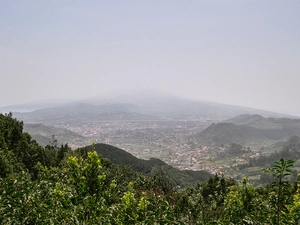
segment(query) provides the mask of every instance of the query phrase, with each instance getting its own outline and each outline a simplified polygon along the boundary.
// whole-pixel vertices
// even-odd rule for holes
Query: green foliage
[[[251,184],[249,184],[246,177],[243,177],[241,185],[237,185],[231,186],[228,194],[225,199],[224,208],[224,216],[220,221],[224,224],[264,224],[266,221],[266,213],[265,215],[266,210],[265,205],[263,201],[263,197],[258,190],[254,188]]]
[[[12,118],[12,113],[8,113],[10,114],[0,114],[0,148],[3,149],[13,149],[17,148],[18,144],[21,139],[23,127],[23,122],[17,121],[16,119]]]
[[[35,174],[34,167],[38,161],[45,165],[48,163],[46,154],[43,148],[36,143],[36,141],[32,140],[30,135],[27,133],[23,133],[23,123],[13,118],[11,113],[4,115],[0,113],[0,149],[6,151],[10,151],[14,154],[9,153],[9,155],[14,155],[17,159],[20,162],[28,169],[30,173]]]
[[[0,149],[0,178],[4,178],[11,174],[17,173],[22,171],[23,169],[24,171],[24,166],[18,160],[13,152],[8,150],[4,150]]]
[[[276,180],[270,184],[270,201],[274,216],[271,217],[271,222],[274,224],[282,224],[286,218],[285,219],[285,215],[289,212],[288,207],[292,202],[292,195],[290,182],[285,178],[293,173],[292,169],[294,161],[292,160],[285,160],[282,158],[278,161],[277,161],[273,167],[263,170],[270,174]]]

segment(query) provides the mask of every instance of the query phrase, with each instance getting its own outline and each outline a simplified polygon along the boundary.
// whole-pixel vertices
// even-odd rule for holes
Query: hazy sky
[[[0,106],[10,105],[51,98],[83,98],[90,97],[121,88],[143,88],[161,90],[180,96],[196,99],[277,111],[300,114],[300,0],[283,0],[279,1],[275,0],[206,0],[169,0],[133,1],[127,0],[87,1],[63,0],[51,1],[29,0],[23,1],[5,0],[0,2]]]

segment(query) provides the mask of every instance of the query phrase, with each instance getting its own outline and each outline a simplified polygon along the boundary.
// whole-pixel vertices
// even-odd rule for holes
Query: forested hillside
[[[242,145],[253,146],[257,147],[260,145],[269,145],[279,141],[285,141],[292,136],[300,136],[300,119],[282,118],[265,118],[257,114],[253,115],[245,114],[224,121],[220,123],[212,124],[204,130],[199,133],[195,138],[210,144],[214,144],[218,145],[222,144],[237,143]]]
[[[95,145],[85,147],[89,150],[92,150],[94,148],[97,153],[104,158],[107,159],[113,163],[121,166],[125,166],[130,168],[137,172],[139,172],[152,177],[160,173],[164,174],[170,181],[173,187],[184,187],[197,184],[199,182],[208,180],[212,175],[206,171],[198,171],[180,170],[168,165],[160,159],[152,158],[148,160],[139,159],[135,157],[131,154],[123,150],[113,146],[105,144],[95,144]]]
[[[84,137],[67,129],[55,127],[53,126],[46,126],[40,123],[36,123],[32,124],[24,124],[24,131],[29,133],[33,139],[35,139],[40,145],[45,146],[49,145],[51,143],[56,140],[58,146],[64,143],[68,143],[72,140],[73,142],[85,144],[82,146],[86,145],[84,141]],[[56,135],[52,138],[53,134],[55,134]]]
[[[23,132],[23,123],[13,118],[11,114],[0,114],[0,224],[223,224],[300,224],[300,179],[290,180],[294,164],[292,160],[279,159],[274,165],[263,170],[272,178],[272,182],[265,186],[253,187],[245,176],[239,185],[232,179],[216,175],[208,180],[186,188],[174,188],[164,173],[157,173],[151,177],[138,173],[127,167],[116,165],[98,155],[96,151],[96,146],[72,150],[66,144],[57,148],[53,146],[40,147],[28,134]]]

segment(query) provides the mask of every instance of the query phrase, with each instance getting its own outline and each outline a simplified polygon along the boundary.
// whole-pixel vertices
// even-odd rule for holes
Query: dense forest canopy
[[[189,187],[179,189],[174,187],[164,172],[160,169],[152,176],[147,176],[124,166],[117,165],[99,156],[94,147],[71,150],[67,144],[59,147],[51,146],[42,147],[27,133],[23,132],[23,123],[13,118],[11,114],[0,114],[0,224],[7,224],[300,224],[300,179],[289,179],[293,173],[293,161],[281,158],[268,168],[264,169],[265,174],[270,176],[271,182],[264,186],[255,187],[244,177],[240,183],[224,176],[215,175],[205,181]],[[232,147],[232,151],[239,150]]]

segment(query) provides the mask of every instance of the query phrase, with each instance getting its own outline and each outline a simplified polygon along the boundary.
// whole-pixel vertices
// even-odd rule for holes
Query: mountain
[[[201,118],[217,120],[230,118],[238,115],[247,113],[254,114],[258,114],[269,117],[271,116],[276,117],[287,117],[288,115],[262,110],[244,107],[229,105],[212,102],[190,100],[177,97],[160,92],[142,91],[134,92],[136,91],[129,91],[107,97],[99,96],[84,100],[84,102],[97,105],[107,104],[109,103],[120,104],[129,103],[138,106],[137,110],[142,114],[153,115],[160,117],[168,117],[178,119],[197,119]]]
[[[77,147],[84,146],[89,143],[87,143],[84,141],[86,138],[67,129],[55,127],[53,126],[46,126],[40,123],[35,123],[37,124],[24,124],[24,132],[28,132],[34,140],[36,140],[40,145],[45,146],[50,144],[54,141],[53,140],[52,136],[55,135],[55,137],[54,137],[57,141],[57,145],[59,146],[62,144],[67,144],[71,147]]]
[[[141,114],[137,112],[139,110],[136,110],[137,106],[132,104],[114,104],[94,105],[86,103],[73,103],[62,106],[51,108],[36,110],[32,112],[20,113],[14,113],[15,117],[28,123],[42,123],[47,125],[51,124],[55,125],[82,122],[108,121],[131,120],[157,120],[158,118],[154,116]]]
[[[299,129],[300,125],[300,119],[298,118],[271,118],[273,117],[266,118],[260,115],[256,114],[250,115],[252,114],[245,114],[223,121],[229,123],[233,123],[237,125],[245,125],[261,129],[286,129],[284,128],[293,129]]]
[[[207,128],[198,134],[196,138],[207,143],[214,144],[220,144],[237,143],[243,145],[254,146],[262,145],[271,144],[277,141],[285,141],[292,136],[296,135],[300,136],[300,119],[282,118],[266,118],[256,114],[254,115],[245,114],[226,120],[222,123],[212,124]]]
[[[234,117],[244,113],[258,114],[269,117],[289,117],[286,115],[262,110],[222,104],[202,101],[195,101],[164,95],[135,95],[125,94],[120,96],[105,99],[101,98],[93,98],[79,101],[55,107],[36,110],[32,112],[21,113],[15,112],[13,113],[15,117],[28,123],[39,123],[56,125],[63,123],[75,123],[79,121],[83,122],[94,121],[150,120],[209,120],[218,121]]]
[[[135,157],[129,153],[123,150],[113,146],[105,144],[95,144],[94,147],[96,151],[102,157],[107,159],[113,163],[116,164],[129,167],[135,171],[143,173],[150,176],[153,176],[161,170],[162,170],[164,174],[168,177],[173,185],[183,187],[200,182],[200,181],[204,181],[210,178],[211,174],[205,171],[182,171],[175,168],[169,165],[158,159],[152,158],[148,160],[139,159]],[[90,151],[93,147],[91,146],[87,147]]]
[[[266,139],[270,139],[268,135],[261,130],[248,126],[241,125],[237,125],[232,123],[219,123],[215,124],[213,123],[208,127],[197,135],[196,136],[197,140],[200,140],[211,145],[218,144],[218,145],[222,144],[237,143],[242,145],[246,145],[254,141],[262,141]]]

